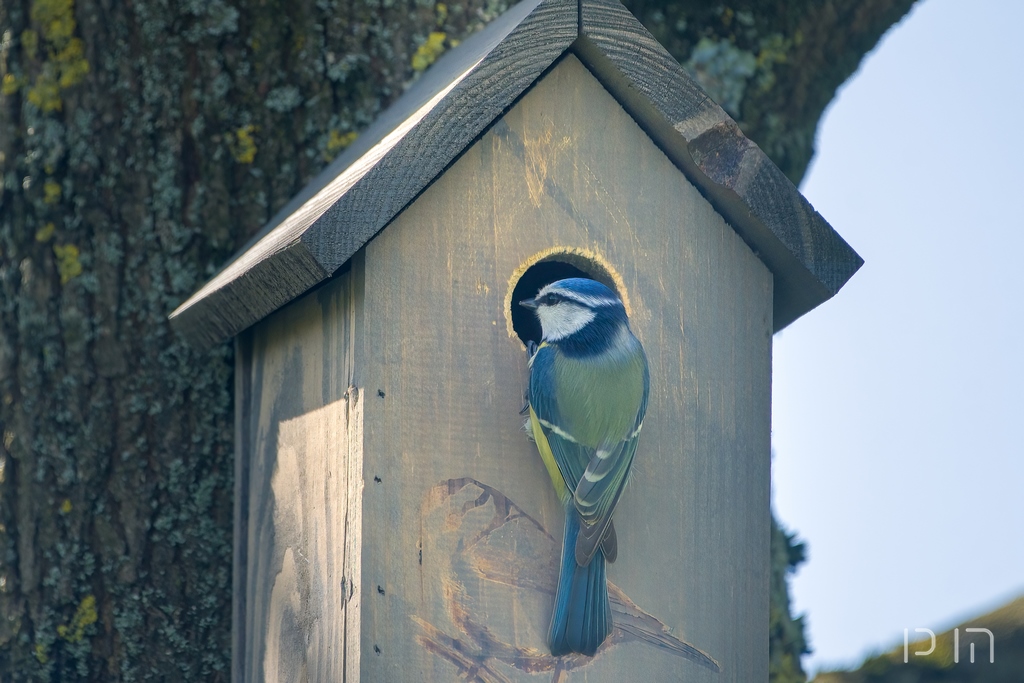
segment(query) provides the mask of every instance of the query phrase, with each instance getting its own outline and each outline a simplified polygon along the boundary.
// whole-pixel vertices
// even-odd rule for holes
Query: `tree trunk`
[[[157,0],[6,0],[0,4],[0,524],[0,680],[225,680],[230,668],[232,465],[232,353],[229,345],[197,355],[172,334],[165,316],[212,273],[442,52],[504,10],[502,2],[439,3],[314,0],[213,0],[173,3]],[[729,9],[708,9],[703,2],[636,0],[629,6],[795,181],[811,157],[814,129],[826,103],[888,26],[905,14],[913,0],[749,0]]]

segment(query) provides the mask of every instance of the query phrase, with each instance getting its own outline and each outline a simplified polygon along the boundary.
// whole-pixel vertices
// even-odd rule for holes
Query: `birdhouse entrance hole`
[[[629,314],[630,308],[628,297],[621,277],[615,269],[596,253],[577,248],[555,247],[535,255],[522,264],[510,278],[505,310],[509,334],[518,338],[526,346],[530,340],[538,344],[542,341],[540,323],[532,311],[519,305],[520,301],[534,297],[540,289],[548,284],[565,278],[582,277],[599,281],[614,290],[622,300]]]

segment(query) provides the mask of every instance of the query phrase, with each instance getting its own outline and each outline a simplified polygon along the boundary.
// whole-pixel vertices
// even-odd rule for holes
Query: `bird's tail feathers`
[[[575,651],[591,657],[612,630],[612,621],[607,589],[604,552],[599,549],[585,567],[577,564],[575,550],[581,522],[574,509],[570,506],[567,512],[563,542],[561,568],[549,634],[549,643],[553,655],[558,656]]]

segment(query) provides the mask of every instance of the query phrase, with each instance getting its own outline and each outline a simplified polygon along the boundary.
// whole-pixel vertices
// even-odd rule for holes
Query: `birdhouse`
[[[407,681],[766,681],[768,668],[771,370],[773,333],[832,296],[862,262],[768,159],[617,0],[525,0],[444,56],[218,274],[171,315],[176,329],[198,347],[234,338],[236,347],[236,442],[234,592],[234,680]],[[616,511],[618,557],[606,570],[614,630],[593,656],[552,656],[545,640],[557,578],[564,513],[521,415],[528,374],[527,342],[540,340],[532,312],[515,304],[550,282],[575,275],[597,279],[619,294],[650,361],[650,397],[632,473]]]

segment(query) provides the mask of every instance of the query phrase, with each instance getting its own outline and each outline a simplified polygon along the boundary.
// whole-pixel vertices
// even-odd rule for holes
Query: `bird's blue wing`
[[[640,405],[630,435],[605,449],[595,449],[578,443],[572,435],[560,427],[564,422],[559,412],[555,391],[556,381],[554,376],[555,348],[543,345],[533,357],[529,394],[530,405],[538,417],[553,458],[569,491],[573,492],[574,506],[583,523],[576,545],[576,560],[582,566],[587,565],[602,542],[607,539],[607,552],[613,559],[615,551],[614,533],[610,531],[612,514],[625,485],[635,452],[649,394],[649,379],[646,359],[640,350],[639,359],[643,368],[643,391]]]
[[[646,359],[641,353],[643,364],[643,392],[641,401],[631,433],[622,441],[592,453],[587,465],[574,490],[574,504],[584,522],[577,540],[576,551],[577,562],[581,565],[588,563],[605,537],[615,508],[627,481],[636,449],[649,397],[649,374]]]
[[[554,460],[569,491],[574,491],[590,460],[593,450],[575,442],[572,436],[558,426],[562,423],[555,394],[554,365],[555,348],[543,344],[533,357],[529,389],[529,402],[538,419],[546,437]]]
[[[612,515],[626,483],[638,441],[638,435],[621,442],[606,458],[612,462],[601,480],[595,483],[582,478],[574,493],[574,504],[577,512],[584,521],[577,539],[576,558],[578,564],[585,565],[590,561],[599,545],[605,538],[612,523]],[[596,453],[592,459],[592,463],[599,457]]]

